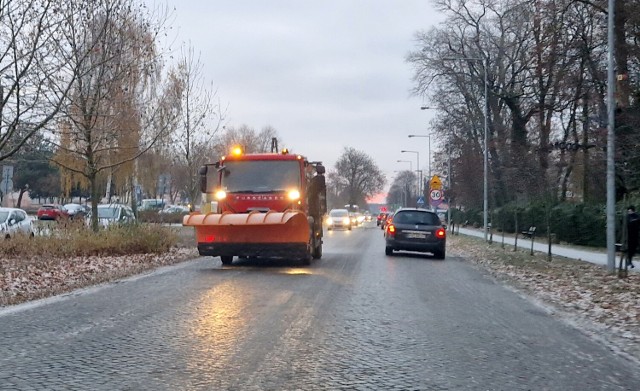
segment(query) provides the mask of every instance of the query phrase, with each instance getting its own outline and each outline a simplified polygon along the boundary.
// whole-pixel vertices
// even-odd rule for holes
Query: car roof
[[[24,210],[20,208],[4,207],[0,207],[0,211],[24,211]]]

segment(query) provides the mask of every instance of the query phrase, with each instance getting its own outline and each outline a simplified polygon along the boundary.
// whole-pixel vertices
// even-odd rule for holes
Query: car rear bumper
[[[386,246],[391,248],[395,250],[400,250],[422,252],[441,252],[445,250],[446,244],[446,240],[441,240],[430,242],[424,242],[404,240],[398,240],[394,238],[386,238]]]

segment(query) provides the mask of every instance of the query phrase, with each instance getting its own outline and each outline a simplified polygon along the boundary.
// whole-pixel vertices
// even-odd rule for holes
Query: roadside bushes
[[[178,243],[178,234],[174,228],[150,224],[130,224],[110,227],[95,233],[85,227],[69,226],[58,226],[54,224],[41,230],[41,233],[32,238],[24,236],[18,236],[0,242],[0,256],[15,257],[40,257],[61,258],[79,256],[88,256],[123,255],[167,252]]]
[[[145,210],[143,211],[138,211],[138,217],[137,217],[140,222],[148,223],[171,224],[182,224],[184,213],[160,213],[156,210]]]
[[[512,203],[493,210],[491,216],[492,226],[495,231],[503,231],[511,233],[526,231],[532,226],[536,226],[536,233],[538,237],[546,236],[549,230],[555,236],[556,240],[578,245],[597,247],[606,246],[606,218],[603,205],[597,204],[571,203],[560,203],[550,206],[542,202],[534,202],[524,206],[519,206]],[[516,228],[516,215],[518,224]]]
[[[556,234],[559,240],[574,244],[587,246],[602,247],[606,246],[606,217],[603,205],[575,204],[562,203],[552,208],[551,219],[551,231]]]

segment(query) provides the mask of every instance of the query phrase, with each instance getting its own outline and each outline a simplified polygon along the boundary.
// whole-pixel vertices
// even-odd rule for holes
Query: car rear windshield
[[[428,212],[412,211],[407,211],[405,212],[400,212],[395,214],[394,219],[394,223],[399,224],[410,224],[433,225],[442,225],[437,215]]]

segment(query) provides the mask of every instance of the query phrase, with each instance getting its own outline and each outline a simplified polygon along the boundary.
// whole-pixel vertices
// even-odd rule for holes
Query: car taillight
[[[446,236],[446,230],[444,228],[440,228],[436,230],[435,235],[437,238],[444,239]]]
[[[389,224],[387,227],[387,233],[392,234],[390,235],[395,235],[396,230],[394,225],[393,224]]]

